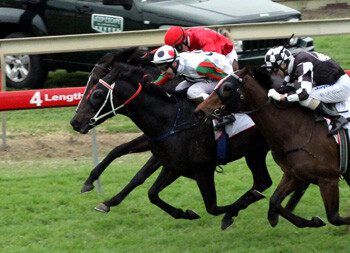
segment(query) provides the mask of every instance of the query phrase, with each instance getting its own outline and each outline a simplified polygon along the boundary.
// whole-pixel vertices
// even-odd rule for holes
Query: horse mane
[[[137,50],[129,57],[128,62],[129,63],[132,65],[143,67],[152,66],[150,67],[155,67],[155,66],[152,62],[153,58],[152,54],[144,50]]]
[[[153,94],[155,94],[165,100],[172,103],[176,102],[176,100],[173,96],[168,93],[160,86],[153,83],[153,78],[148,75],[145,71],[145,70],[140,67],[131,65],[127,63],[115,62],[114,61],[112,68],[116,71],[117,75],[117,80],[123,80],[129,82],[135,83],[139,83],[146,89]]]
[[[253,77],[262,85],[265,89],[266,90],[270,89],[273,85],[273,79],[272,79],[270,74],[266,71],[265,71],[260,68],[252,68]]]

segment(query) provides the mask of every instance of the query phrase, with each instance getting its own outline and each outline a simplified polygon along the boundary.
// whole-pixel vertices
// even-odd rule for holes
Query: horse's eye
[[[91,95],[91,101],[94,106],[100,106],[104,100],[105,96],[104,92],[100,90],[95,90]]]
[[[229,86],[224,86],[223,89],[224,92],[230,92],[231,91],[231,87]]]

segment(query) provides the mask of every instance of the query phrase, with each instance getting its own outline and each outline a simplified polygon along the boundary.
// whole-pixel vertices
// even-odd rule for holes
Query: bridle
[[[94,73],[95,68],[101,69],[101,70],[105,72],[103,75],[100,76],[103,76],[110,71],[110,69],[103,66],[97,63],[97,65],[96,63],[92,71],[90,72],[93,73]],[[83,99],[81,99],[78,104],[75,110],[75,112],[77,112],[81,103]],[[89,78],[87,82],[87,84],[89,84],[91,80],[91,77],[92,73],[91,75],[90,73]],[[84,98],[85,96],[85,92],[86,94],[87,90],[86,88],[83,95]]]
[[[101,119],[111,114],[116,115],[119,110],[123,108],[126,104],[130,103],[140,92],[142,88],[142,87],[141,83],[137,83],[140,85],[139,86],[136,92],[127,100],[122,104],[116,108],[115,108],[113,100],[113,93],[115,85],[115,83],[114,83],[110,85],[101,79],[100,78],[99,83],[106,87],[108,90],[108,92],[104,102],[98,111],[90,120],[90,121],[89,125],[95,127],[95,123]],[[101,114],[102,110],[105,108],[106,104],[107,106],[108,100],[111,107],[110,111],[103,114]]]
[[[218,88],[216,88],[215,91],[221,101],[225,103],[219,108],[214,110],[212,114],[213,117],[218,118],[221,116],[221,111],[222,111],[227,108],[226,107],[230,105],[235,97],[233,95],[230,99],[226,100],[226,99],[220,92]],[[250,114],[260,111],[260,110],[271,102],[271,98],[269,97],[267,101],[262,105],[261,105],[257,108],[253,110],[242,112],[239,113]],[[232,74],[229,74],[234,77],[238,82],[242,84],[243,87],[244,83],[244,82],[242,78],[233,73]],[[242,90],[241,88],[237,88],[236,92],[238,93],[240,100],[244,100],[244,95],[242,94]]]

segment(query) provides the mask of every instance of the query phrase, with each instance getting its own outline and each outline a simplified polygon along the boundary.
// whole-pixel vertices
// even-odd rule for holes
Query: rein
[[[95,116],[90,119],[90,121],[89,125],[96,127],[95,123],[99,120],[113,113],[114,115],[118,114],[116,112],[121,109],[127,104],[133,100],[140,92],[142,88],[141,82],[140,84],[139,82],[139,86],[136,92],[126,101],[121,105],[116,108],[114,107],[113,98],[113,93],[115,85],[115,83],[114,83],[111,85],[110,85],[101,79],[98,81],[107,88],[108,88],[108,93],[105,100],[103,104],[95,115]],[[106,105],[109,99],[111,108],[111,111],[108,112],[101,115],[100,114],[103,109]]]
[[[177,97],[175,96],[178,107],[177,114],[172,128],[169,132],[157,137],[149,137],[146,135],[147,140],[152,141],[158,141],[166,138],[177,133],[190,128],[194,127],[198,125],[198,123],[191,123],[190,121],[186,121],[178,125],[177,124],[178,121],[181,117],[181,110]],[[182,127],[183,126],[185,127]],[[180,128],[181,127],[183,128]]]
[[[278,155],[282,155],[286,156],[286,155],[300,151],[304,151],[305,152],[314,158],[317,158],[314,154],[304,148],[310,143],[310,142],[313,136],[314,131],[315,127],[315,121],[314,123],[314,127],[313,127],[310,135],[309,136],[308,140],[301,146],[297,148],[292,149],[285,151],[280,151],[282,152],[272,150],[272,148],[271,147],[271,152],[276,154]]]
[[[249,114],[254,113],[259,111],[264,107],[268,105],[271,101],[272,100],[270,96],[267,101],[262,105],[261,105],[257,108],[256,109],[244,112],[241,113]]]

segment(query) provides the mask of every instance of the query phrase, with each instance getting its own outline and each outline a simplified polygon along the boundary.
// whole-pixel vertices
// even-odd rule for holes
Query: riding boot
[[[315,109],[316,112],[321,116],[328,118],[332,121],[332,128],[329,132],[329,135],[333,135],[337,133],[344,125],[348,123],[347,119],[339,114],[336,110],[337,109],[333,109],[333,110],[329,108],[322,102],[320,102],[320,103]]]
[[[218,130],[226,125],[230,124],[231,123],[235,122],[235,120],[236,120],[234,115],[232,113],[231,115],[223,116],[225,117],[221,118],[219,123],[215,125],[215,130]]]

